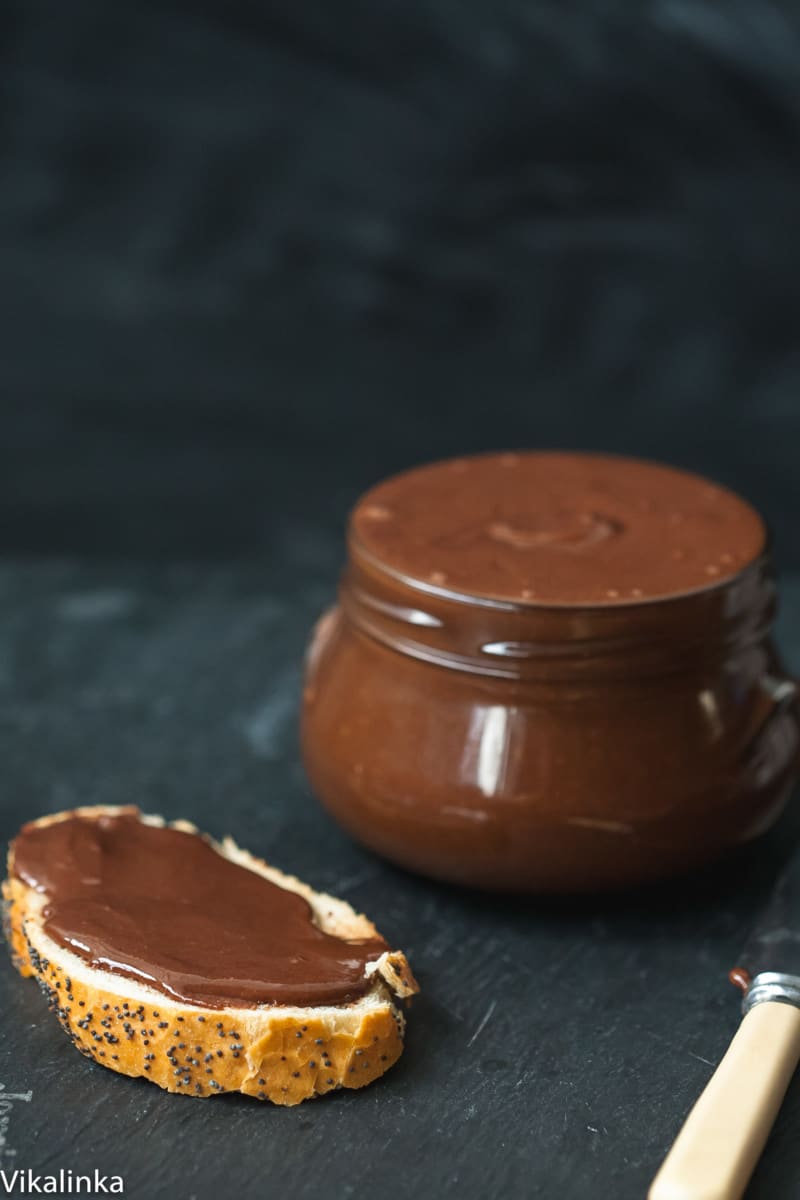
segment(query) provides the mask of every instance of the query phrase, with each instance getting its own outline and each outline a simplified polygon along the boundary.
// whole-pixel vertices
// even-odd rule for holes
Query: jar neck
[[[440,666],[482,675],[519,679],[612,678],[667,674],[676,671],[703,669],[741,652],[764,639],[774,621],[776,590],[769,557],[766,553],[735,577],[711,588],[666,599],[612,606],[584,607],[573,606],[555,607],[495,601],[453,593],[398,576],[351,544],[349,562],[340,584],[340,600],[345,617],[364,634],[399,653]]]

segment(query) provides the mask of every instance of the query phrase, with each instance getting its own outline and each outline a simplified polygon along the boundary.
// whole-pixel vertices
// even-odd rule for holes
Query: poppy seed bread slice
[[[4,926],[15,966],[23,976],[34,976],[65,1031],[82,1054],[124,1075],[146,1077],[168,1091],[201,1097],[236,1091],[286,1106],[342,1087],[361,1088],[385,1072],[401,1056],[405,1022],[398,1003],[419,991],[404,954],[388,949],[364,965],[359,995],[348,1002],[316,1004],[221,1004],[217,1007],[185,1001],[106,967],[98,968],[45,932],[49,894],[29,884],[15,872],[15,844],[10,843],[7,879],[3,882]],[[378,938],[374,925],[345,902],[319,892],[240,849],[229,837],[220,843],[203,838],[216,854],[308,902],[315,927],[347,944]],[[29,824],[21,831],[38,830],[74,818],[95,822],[124,816],[154,829],[168,829],[202,838],[193,824],[140,814],[136,809],[98,806],[54,814]]]

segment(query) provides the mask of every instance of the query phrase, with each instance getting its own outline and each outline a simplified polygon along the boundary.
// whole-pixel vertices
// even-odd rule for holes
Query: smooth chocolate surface
[[[765,527],[758,513],[741,498],[714,483],[681,470],[644,461],[594,454],[535,452],[487,455],[458,459],[417,468],[380,483],[363,497],[352,515],[351,534],[360,548],[387,568],[427,586],[501,600],[561,605],[611,605],[672,596],[712,586],[738,573],[765,549]]]
[[[204,838],[174,829],[145,825],[133,811],[92,820],[76,816],[44,826],[25,825],[13,844],[14,874],[47,896],[45,932],[97,969],[113,971],[153,987],[171,997],[206,1007],[252,1007],[264,1004],[311,1005],[346,1003],[366,991],[365,966],[388,948],[381,938],[352,942],[328,935],[315,925],[306,899],[223,857]]]

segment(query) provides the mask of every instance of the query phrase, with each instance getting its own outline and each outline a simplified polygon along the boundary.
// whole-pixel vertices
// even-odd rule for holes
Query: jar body
[[[598,659],[585,652],[568,666],[535,667],[513,677],[409,652],[370,632],[348,601],[353,592],[346,580],[342,605],[326,616],[315,633],[308,658],[302,733],[304,759],[313,788],[334,816],[357,840],[402,866],[454,883],[490,889],[541,892],[570,892],[634,886],[697,867],[766,830],[779,815],[793,780],[798,758],[798,724],[793,685],[785,679],[767,631],[731,640],[720,653],[675,657],[667,650],[659,669],[631,670],[591,669]]]

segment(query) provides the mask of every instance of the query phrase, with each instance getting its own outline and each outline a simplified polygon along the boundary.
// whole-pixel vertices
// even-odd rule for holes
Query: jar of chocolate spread
[[[493,889],[572,891],[635,885],[693,868],[766,830],[780,813],[798,766],[798,716],[795,685],[786,677],[770,638],[776,597],[764,522],[744,500],[703,478],[661,465],[608,456],[553,453],[480,455],[426,466],[384,481],[362,497],[352,514],[339,605],[318,623],[309,649],[303,720],[303,753],[313,788],[336,818],[356,839],[405,867],[458,883]]]

